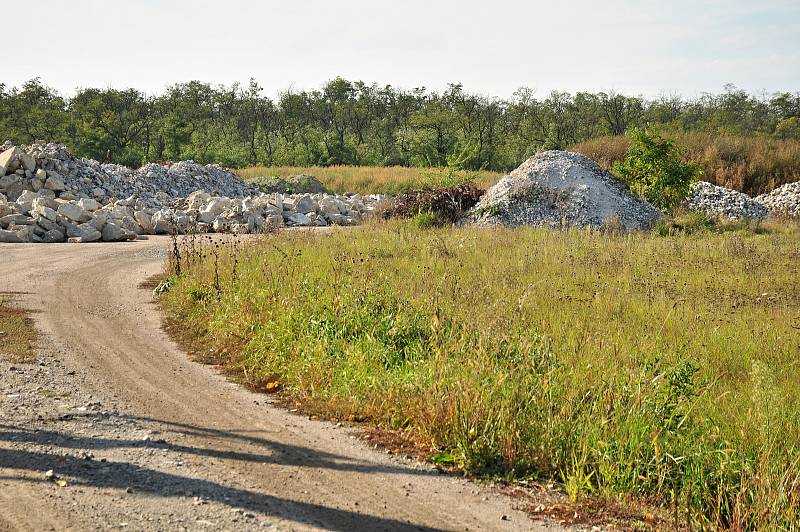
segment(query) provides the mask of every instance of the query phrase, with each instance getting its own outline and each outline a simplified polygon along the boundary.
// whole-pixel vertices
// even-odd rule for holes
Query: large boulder
[[[524,225],[552,227],[577,226],[601,227],[609,223],[621,224],[626,230],[646,229],[662,216],[661,212],[645,201],[635,196],[612,175],[604,171],[593,161],[584,155],[561,151],[546,151],[533,156],[487,191],[469,212],[467,220],[481,224],[516,226]]]
[[[65,232],[58,229],[52,229],[47,231],[46,231],[42,238],[43,243],[57,243],[64,242],[65,238]]]
[[[33,202],[38,196],[37,194],[31,191],[25,190],[20,195],[16,201],[19,211],[25,213],[31,210]]]
[[[67,202],[60,205],[57,210],[58,214],[73,222],[80,223],[86,222],[92,219],[92,215],[87,211],[74,203]]]
[[[60,174],[53,172],[48,172],[46,181],[44,183],[44,187],[55,192],[60,192],[65,190],[66,186],[64,181]]]
[[[132,240],[136,239],[136,233],[128,230],[121,226],[110,222],[105,224],[101,232],[103,242],[118,242]]]
[[[144,234],[151,234],[154,232],[154,228],[152,220],[152,216],[147,212],[143,210],[134,212],[134,218],[141,228]]]
[[[81,225],[70,224],[67,228],[67,236],[69,237],[68,241],[72,243],[82,243],[95,242],[102,239],[102,233],[92,226],[88,224],[79,224]]]
[[[97,210],[101,207],[100,203],[93,199],[89,198],[83,198],[78,201],[78,206],[87,211],[93,212]]]
[[[30,225],[34,223],[32,218],[20,213],[16,213],[10,214],[0,217],[0,227],[4,227],[7,228],[13,225],[17,226],[24,225]]]
[[[314,200],[310,195],[303,195],[290,198],[283,198],[283,207],[284,211],[293,211],[297,213],[306,214],[316,212],[318,206]]]
[[[15,146],[0,153],[0,177],[14,172],[20,167],[20,156],[24,153],[20,148]]]
[[[38,197],[33,200],[31,208],[31,214],[36,213],[48,220],[54,222],[56,222],[58,218],[58,213],[50,206],[54,204],[54,202],[48,198]]]
[[[286,222],[291,225],[300,226],[308,226],[312,225],[312,219],[306,214],[298,212],[293,212],[291,213],[285,213],[284,217]]]
[[[347,206],[343,202],[336,198],[331,196],[324,196],[318,203],[320,212],[326,215],[337,214],[341,214],[347,211]]]
[[[0,189],[4,190],[16,184],[20,184],[21,179],[19,175],[11,173],[13,174],[3,175],[0,179]]]
[[[36,162],[35,158],[28,154],[23,151],[19,156],[19,160],[22,168],[27,172],[27,175],[32,175],[36,170]]]
[[[0,243],[22,243],[23,241],[17,233],[16,231],[0,229]]]

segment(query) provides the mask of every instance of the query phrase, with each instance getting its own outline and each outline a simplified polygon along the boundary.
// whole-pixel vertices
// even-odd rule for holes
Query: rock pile
[[[769,209],[770,213],[780,216],[796,217],[800,218],[800,181],[789,183],[775,189],[770,193],[759,195],[754,199]]]
[[[379,195],[281,194],[264,194],[217,165],[202,166],[188,160],[167,166],[149,164],[138,170],[73,157],[65,147],[57,144],[36,144],[28,147],[6,144],[0,155],[0,242],[81,242],[130,240],[142,235],[192,231],[250,233],[283,226],[357,225],[384,197]]]
[[[703,181],[693,184],[688,201],[688,206],[692,210],[716,217],[730,220],[753,219],[764,219],[769,213],[768,208],[760,201],[740,192]]]
[[[124,198],[134,195],[149,207],[158,207],[170,204],[173,199],[184,197],[196,190],[206,190],[216,195],[238,197],[259,193],[258,189],[245,183],[239,178],[218,165],[200,165],[191,161],[183,161],[166,166],[151,163],[137,170],[114,164],[102,164],[91,159],[76,158],[62,145],[53,143],[14,147],[6,141],[1,157],[6,157],[12,166],[3,171],[3,162],[0,158],[0,176],[5,175],[5,182],[0,182],[0,189],[5,188],[8,199],[15,200],[25,189],[36,192],[45,187],[68,199],[87,197],[104,203],[112,198]],[[21,160],[27,161],[28,166],[20,165]]]
[[[638,199],[610,174],[602,170],[595,162],[581,154],[561,151],[546,151],[535,155],[488,190],[475,207],[470,210],[467,220],[481,224],[498,224],[512,226],[526,225],[555,227],[572,226],[591,226],[600,227],[608,223],[620,223],[627,230],[648,228],[662,215],[658,210],[645,201]]]

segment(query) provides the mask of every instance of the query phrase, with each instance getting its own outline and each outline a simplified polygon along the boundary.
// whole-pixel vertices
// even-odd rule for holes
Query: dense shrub
[[[633,192],[645,198],[658,208],[669,209],[678,205],[688,196],[691,184],[701,176],[702,172],[695,162],[683,160],[683,151],[673,140],[640,130],[633,130],[630,134],[631,143],[622,162],[613,166],[613,173],[620,177]]]

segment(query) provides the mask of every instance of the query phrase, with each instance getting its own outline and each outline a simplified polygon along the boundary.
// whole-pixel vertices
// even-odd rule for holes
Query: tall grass
[[[696,132],[694,133],[675,133],[667,134],[687,150],[687,157],[698,162],[702,167],[704,180],[755,195],[769,191],[785,183],[800,180],[800,140],[781,140],[769,137],[722,136]],[[585,154],[596,161],[604,168],[609,169],[614,163],[623,159],[629,142],[624,136],[595,138],[573,146],[570,150]]]
[[[800,392],[796,383],[800,345],[800,247],[797,228],[771,234],[736,232],[667,237],[646,234],[602,235],[597,232],[460,228],[422,231],[407,223],[391,223],[329,233],[279,233],[234,253],[223,247],[184,271],[164,298],[164,304],[206,347],[228,347],[226,365],[251,382],[280,386],[291,396],[341,417],[356,416],[398,430],[442,453],[472,474],[519,478],[533,476],[560,479],[572,497],[632,495],[669,509],[681,525],[736,529],[791,528],[800,517]]]
[[[382,193],[393,195],[413,189],[417,189],[432,185],[438,185],[444,180],[455,178],[473,178],[477,185],[485,188],[495,183],[501,175],[490,171],[468,172],[452,172],[446,169],[440,168],[375,167],[360,166],[296,167],[279,166],[277,167],[254,167],[237,170],[238,175],[247,181],[255,181],[262,177],[277,177],[284,178],[302,174],[309,174],[314,176],[333,192],[342,193],[350,192],[363,194]]]

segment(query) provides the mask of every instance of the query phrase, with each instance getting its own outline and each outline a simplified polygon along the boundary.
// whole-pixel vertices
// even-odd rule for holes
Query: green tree
[[[63,141],[68,140],[66,129],[69,122],[65,100],[52,89],[44,85],[39,78],[34,78],[23,85],[21,89],[13,88],[6,94],[4,86],[0,86],[0,124],[3,141],[7,138],[20,143],[30,143],[36,140]]]
[[[678,205],[688,196],[691,184],[700,178],[702,171],[694,161],[683,161],[684,151],[673,141],[655,134],[635,129],[629,133],[630,145],[622,162],[614,165],[613,171],[633,192],[646,199],[659,209],[669,209]]]
[[[75,140],[80,152],[101,161],[116,161],[135,167],[143,161],[148,150],[146,131],[151,118],[151,101],[140,92],[132,89],[122,91],[114,89],[83,89],[69,102],[75,130]]]

